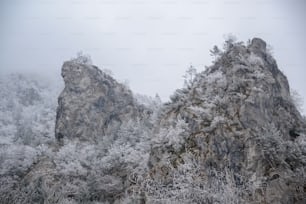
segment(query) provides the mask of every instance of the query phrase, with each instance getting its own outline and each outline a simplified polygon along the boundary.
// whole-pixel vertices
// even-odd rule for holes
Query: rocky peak
[[[63,63],[62,70],[62,76],[64,80],[65,84],[65,87],[71,91],[78,92],[89,91],[91,85],[101,82],[108,82],[114,84],[115,84],[115,80],[111,77],[103,72],[95,66],[87,64],[77,63],[74,61],[68,61]]]
[[[194,165],[193,161],[197,161],[196,169],[200,172],[191,183],[195,185],[199,181],[206,183],[212,172],[231,172],[237,191],[242,191],[241,187],[248,188],[250,194],[245,198],[242,194],[240,198],[249,204],[256,201],[272,203],[289,203],[293,197],[299,197],[299,202],[303,200],[301,196],[303,192],[295,189],[304,189],[305,177],[302,182],[299,178],[305,171],[304,166],[306,162],[304,155],[306,154],[304,145],[306,129],[305,123],[290,98],[289,85],[287,79],[282,72],[278,69],[275,61],[266,49],[266,42],[255,37],[247,47],[241,42],[231,44],[217,59],[215,63],[197,76],[191,87],[178,90],[172,97],[172,102],[165,106],[160,118],[158,129],[161,139],[152,145],[151,157],[149,162],[154,179],[169,183],[174,182],[173,175],[179,174],[181,167]],[[259,189],[255,185],[267,185],[265,190]],[[301,156],[294,156],[297,152]],[[216,183],[208,185],[220,185]]]
[[[62,76],[65,83],[65,87],[58,100],[59,105],[57,111],[57,116],[55,132],[57,140],[60,140],[64,138],[85,140],[90,141],[96,141],[108,134],[115,134],[126,118],[134,118],[135,120],[139,117],[145,117],[146,112],[143,106],[136,104],[131,92],[127,87],[119,83],[110,76],[103,72],[95,66],[86,64],[78,63],[74,61],[66,61],[62,67]]]
[[[251,42],[250,49],[255,50],[261,51],[262,52],[266,52],[266,42],[259,38],[253,38]]]

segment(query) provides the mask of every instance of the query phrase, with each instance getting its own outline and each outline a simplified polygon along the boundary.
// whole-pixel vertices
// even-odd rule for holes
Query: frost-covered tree
[[[136,100],[139,104],[143,105],[148,108],[152,110],[153,111],[157,111],[157,109],[159,109],[162,103],[162,102],[158,94],[155,95],[155,97],[153,97],[141,94],[134,94],[134,96]]]
[[[294,103],[296,107],[299,111],[301,114],[303,111],[303,106],[304,102],[302,97],[296,90],[292,89],[291,88],[290,93],[291,99],[293,103]]]
[[[237,41],[237,37],[231,33],[228,34],[223,36],[225,40],[223,47],[226,52],[228,49],[232,48],[234,43]]]
[[[0,143],[10,144],[15,143],[33,146],[36,146],[40,144],[50,142],[53,140],[55,113],[57,102],[56,98],[60,91],[61,86],[51,85],[51,81],[45,80],[40,80],[39,77],[27,75],[15,74],[11,74],[6,76],[2,76],[0,79],[2,89],[0,91],[0,113],[1,117],[0,122],[0,139]]]
[[[221,56],[222,52],[216,45],[210,50],[210,54],[214,59],[215,60],[219,60],[217,59]]]
[[[83,51],[79,51],[78,53],[77,51],[77,55],[76,57],[71,59],[73,61],[77,63],[83,64],[92,65],[92,61],[90,55],[86,54],[83,53]]]
[[[102,70],[102,71],[111,76],[113,76],[114,75],[112,70],[110,69],[105,68],[105,69]]]
[[[184,80],[184,87],[189,88],[193,85],[194,80],[197,74],[197,72],[196,68],[192,65],[190,65],[183,76]]]

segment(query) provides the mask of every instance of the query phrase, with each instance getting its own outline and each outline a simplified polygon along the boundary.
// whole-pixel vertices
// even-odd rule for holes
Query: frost
[[[58,102],[67,104],[58,107],[58,111],[65,120],[76,123],[61,126],[63,132],[72,130],[70,136],[55,140],[54,135],[55,114],[57,105],[56,98],[61,90],[34,78],[17,75],[13,75],[0,80],[0,132],[0,202],[24,204],[31,203],[89,203],[212,203],[291,203],[293,199],[304,204],[303,189],[305,182],[306,148],[305,119],[303,120],[289,96],[289,86],[284,75],[279,71],[273,58],[265,58],[265,42],[256,38],[246,46],[242,43],[229,39],[225,45],[226,50],[220,52],[216,47],[212,52],[216,57],[214,64],[201,73],[196,75],[192,66],[187,87],[177,90],[171,98],[171,102],[162,105],[158,95],[154,98],[141,95],[133,95],[129,89],[92,65],[84,58],[76,59],[66,63],[65,70],[75,81],[63,91]],[[81,102],[69,115],[64,111]],[[90,70],[80,79],[81,69]]]
[[[26,171],[35,161],[37,161],[40,152],[33,148],[28,146],[18,145],[4,145],[0,150],[0,158],[1,162],[0,175],[12,174],[20,172],[22,173]]]
[[[187,134],[186,130],[188,126],[184,120],[180,119],[181,120],[178,120],[175,126],[167,129],[161,129],[159,133],[156,137],[153,138],[152,143],[153,141],[153,146],[156,145],[166,145],[166,146],[174,148],[174,150],[178,151],[184,145],[188,132]]]
[[[191,106],[187,108],[192,112],[197,113],[201,113],[201,115],[210,116],[212,115],[211,108],[212,107],[213,107],[212,105],[208,104],[206,104],[205,107],[199,106]]]
[[[207,83],[210,83],[208,84],[219,81],[220,80],[225,80],[222,78],[224,78],[223,74],[221,73],[223,72],[217,71],[215,72],[214,72],[206,77],[207,81]]]
[[[260,57],[256,55],[252,52],[249,56],[248,58],[248,62],[253,66],[264,66],[264,62],[263,61],[261,57],[260,59]]]
[[[33,76],[29,76],[18,74],[12,74],[7,76],[2,76],[1,80],[3,85],[0,91],[0,134],[0,143],[7,144],[15,143],[36,146],[42,143],[53,141],[55,113],[57,103],[56,98],[59,92],[60,87],[50,85],[46,82],[41,81]]]

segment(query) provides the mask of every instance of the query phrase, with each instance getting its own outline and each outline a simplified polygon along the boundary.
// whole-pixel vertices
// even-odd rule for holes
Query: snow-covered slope
[[[51,147],[55,144],[54,135],[55,120],[57,103],[56,99],[61,89],[61,83],[53,84],[51,80],[47,80],[40,77],[28,74],[9,74],[0,76],[0,167],[0,203],[24,203],[16,197],[20,194],[19,184],[21,186],[21,181],[37,162],[40,161],[42,155]]]
[[[26,99],[30,101],[22,105],[19,111],[25,111],[30,107],[31,112],[24,112],[25,123],[29,117],[31,131],[27,132],[26,136],[31,138],[25,143],[22,136],[13,131],[9,136],[2,135],[7,143],[0,151],[0,203],[82,203],[113,202],[123,197],[131,182],[128,178],[135,173],[145,174],[150,150],[150,142],[149,138],[152,134],[153,126],[152,120],[153,110],[137,102],[128,88],[117,82],[111,77],[98,69],[97,67],[73,60],[63,63],[62,75],[66,85],[60,96],[56,110],[56,96],[44,89],[39,88],[40,81],[33,82],[14,79],[2,82],[7,88],[5,94],[9,94],[14,101],[19,100],[24,103]],[[8,109],[9,103],[4,100],[4,114],[9,115],[18,111],[15,107]],[[17,126],[11,121],[7,121],[3,127],[5,134],[10,132],[5,130]],[[29,96],[21,98],[17,94],[27,94],[28,89],[33,90]],[[42,133],[36,130],[37,126],[33,124],[36,120],[41,121],[39,129]],[[43,139],[47,133],[52,137]],[[22,143],[9,138],[18,138]],[[19,87],[11,86],[10,83],[14,83]],[[50,119],[45,112],[51,113]]]
[[[0,115],[1,113],[0,122],[0,144],[24,144],[32,146],[36,146],[43,143],[47,143],[54,140],[54,128],[55,112],[57,105],[57,96],[59,93],[61,87],[52,84],[51,81],[40,79],[36,76],[25,74],[8,74],[0,77]]]

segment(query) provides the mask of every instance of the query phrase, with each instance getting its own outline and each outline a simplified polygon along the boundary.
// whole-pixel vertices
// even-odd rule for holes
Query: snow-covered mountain
[[[135,97],[130,90],[110,76],[89,63],[86,59],[68,61],[63,64],[62,71],[65,87],[59,97],[56,110],[57,90],[17,75],[1,80],[1,86],[0,113],[1,148],[0,157],[0,203],[121,203],[306,203],[306,185],[306,123],[293,103],[287,79],[277,67],[276,62],[266,49],[266,44],[262,39],[255,38],[246,45],[241,42],[226,41],[222,51],[215,47],[213,51],[215,62],[204,71],[192,77],[184,88],[177,90],[173,95],[170,102],[161,105],[158,97],[152,100],[148,97],[140,96]]]
[[[165,193],[161,196],[153,192],[152,197],[159,196],[172,202],[179,200],[184,203],[305,203],[305,188],[306,178],[305,174],[306,154],[305,122],[291,100],[287,78],[283,74],[278,68],[275,61],[266,49],[266,44],[262,39],[254,38],[247,46],[240,43],[227,42],[225,51],[217,53],[215,63],[197,76],[189,88],[178,90],[172,97],[172,102],[164,107],[157,126],[159,139],[157,143],[153,142],[149,161],[151,175],[154,181],[158,180],[158,188],[165,186]]]

